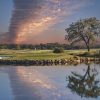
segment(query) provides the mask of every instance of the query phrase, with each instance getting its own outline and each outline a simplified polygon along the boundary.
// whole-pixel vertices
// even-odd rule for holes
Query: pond
[[[81,65],[73,66],[75,65],[63,66],[0,66],[0,100],[100,100],[100,65],[98,64],[84,65],[86,64],[79,64]]]

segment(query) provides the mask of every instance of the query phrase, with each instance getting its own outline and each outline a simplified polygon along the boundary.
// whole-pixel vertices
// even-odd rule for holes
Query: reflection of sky
[[[5,73],[0,73],[0,100],[13,100],[12,91],[11,86],[8,75]]]
[[[40,99],[35,98],[37,99],[34,100],[99,100],[100,98],[100,97],[92,99],[93,98],[82,98],[76,94],[71,92],[67,87],[66,88],[68,82],[66,81],[66,77],[70,75],[72,71],[76,72],[82,75],[86,72],[87,66],[85,65],[80,65],[76,66],[39,66],[21,67],[20,66],[14,67],[3,67],[5,70],[6,73],[7,71],[9,75],[10,75],[12,87],[13,87],[14,95],[15,95],[21,98],[24,98],[26,94],[27,98],[28,98],[28,94],[31,98],[30,100],[33,100],[34,95],[40,97]],[[91,69],[97,68],[95,69],[100,73],[100,66],[98,65],[93,64],[91,67]],[[99,79],[100,79],[100,75],[99,73],[96,78]],[[20,100],[22,99],[17,99]],[[0,69],[1,71],[1,67]],[[8,72],[7,70],[8,68]],[[25,91],[26,90],[28,91]]]

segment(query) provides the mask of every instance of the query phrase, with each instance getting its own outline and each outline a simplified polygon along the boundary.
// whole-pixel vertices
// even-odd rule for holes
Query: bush
[[[63,53],[64,51],[64,49],[62,48],[55,48],[53,51],[53,53]]]
[[[100,50],[98,50],[96,51],[94,56],[97,57],[99,57],[100,59]]]

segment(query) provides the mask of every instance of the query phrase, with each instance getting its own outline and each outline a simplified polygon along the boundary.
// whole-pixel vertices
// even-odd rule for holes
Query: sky
[[[58,42],[61,43],[66,43],[65,39],[64,39],[66,34],[65,30],[72,22],[76,22],[77,20],[86,18],[91,17],[95,17],[98,19],[100,19],[100,0],[0,0],[0,42],[3,43],[8,43],[27,44],[31,44],[50,43]]]

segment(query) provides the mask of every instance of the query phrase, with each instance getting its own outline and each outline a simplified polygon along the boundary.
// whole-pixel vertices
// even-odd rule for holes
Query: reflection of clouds
[[[17,71],[18,76],[20,79],[21,80],[25,82],[26,84],[31,86],[31,85],[36,87],[36,88],[41,96],[42,96],[42,100],[63,100],[61,99],[66,100],[62,98],[66,98],[66,94],[68,94],[68,93],[67,91],[62,89],[62,85],[63,87],[62,83],[59,87],[59,83],[53,82],[55,80],[51,80],[48,76],[49,75],[45,76],[45,74],[41,74],[41,71],[37,71],[34,67],[26,67],[28,68],[24,67],[17,67],[16,71]],[[64,86],[63,88],[65,88]]]
[[[17,98],[19,94],[20,95],[25,95],[34,97],[34,93],[36,98],[38,96],[41,98],[39,99],[26,99],[29,100],[91,100],[91,99],[87,99],[83,98],[83,99],[79,96],[74,93],[74,95],[67,87],[66,89],[66,85],[69,83],[66,83],[66,73],[67,75],[67,76],[71,74],[71,71],[74,71],[79,73],[80,74],[84,75],[84,70],[85,72],[87,68],[86,65],[80,65],[76,66],[70,66],[66,67],[60,66],[48,66],[50,67],[45,66],[41,66],[23,67],[18,66],[4,67],[0,67],[0,71],[7,73],[10,75],[10,79],[13,87],[11,88],[15,88],[14,91],[15,92],[14,94],[16,97]],[[92,65],[91,67],[92,69],[96,68],[98,71],[98,77],[97,75],[96,79],[100,79],[100,65]],[[100,98],[100,97],[97,99],[92,99],[94,100],[99,100]],[[18,100],[23,100],[25,99],[15,99]]]
[[[50,99],[54,100],[58,100],[58,98],[61,98],[63,94],[64,93],[61,93],[59,89],[56,85],[57,84],[52,84],[52,82],[47,78],[48,77],[43,75],[37,71],[33,69],[35,67],[29,67],[31,68],[26,67],[28,68],[24,67],[17,67],[16,71],[17,71],[18,76],[20,79],[21,80],[25,82],[23,83],[27,83],[27,85],[31,86],[31,85],[35,86],[42,98],[41,100],[52,100]]]
[[[33,84],[37,84],[35,85],[48,89],[52,89],[56,87],[52,86],[54,85],[50,83],[48,79],[44,76],[42,75],[38,72],[30,68],[18,67],[17,70],[17,72],[20,78],[23,79],[25,80],[23,81]]]
[[[38,79],[37,79],[34,81],[32,82],[39,84],[37,83],[42,84],[42,86],[48,89],[51,89],[51,85],[45,84],[44,84],[42,80]]]

